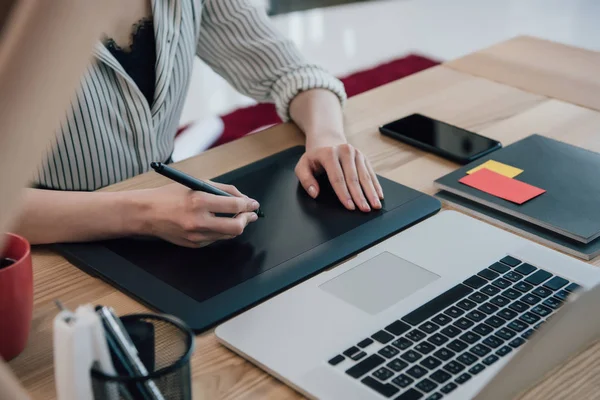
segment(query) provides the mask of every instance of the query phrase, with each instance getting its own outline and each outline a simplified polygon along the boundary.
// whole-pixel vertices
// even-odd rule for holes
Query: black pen
[[[150,167],[158,173],[166,177],[187,187],[192,190],[199,191],[219,196],[231,197],[235,197],[235,196],[198,179],[184,173],[168,166],[162,163],[152,162]],[[258,217],[264,217],[263,212],[259,209],[255,211]]]

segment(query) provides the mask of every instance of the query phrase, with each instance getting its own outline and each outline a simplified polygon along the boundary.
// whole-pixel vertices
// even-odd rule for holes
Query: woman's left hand
[[[306,151],[296,166],[295,172],[301,184],[311,197],[316,198],[321,191],[315,176],[326,173],[338,198],[349,211],[357,208],[364,212],[368,212],[374,209],[382,209],[383,190],[373,169],[366,157],[358,150],[341,138],[312,144],[307,143]]]

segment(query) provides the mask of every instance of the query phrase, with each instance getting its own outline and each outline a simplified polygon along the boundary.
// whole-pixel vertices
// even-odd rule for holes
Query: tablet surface
[[[368,213],[347,211],[341,204],[326,180],[321,182],[321,194],[317,200],[311,199],[299,184],[293,170],[303,151],[303,147],[295,147],[214,179],[215,181],[234,184],[243,193],[259,201],[266,216],[251,224],[240,237],[199,249],[184,248],[156,239],[122,239],[86,244],[58,245],[60,251],[78,266],[107,280],[153,307],[184,319],[194,330],[202,330],[235,313],[285,288],[434,213],[439,210],[439,202],[431,197],[385,179],[381,181],[385,193],[384,210]]]

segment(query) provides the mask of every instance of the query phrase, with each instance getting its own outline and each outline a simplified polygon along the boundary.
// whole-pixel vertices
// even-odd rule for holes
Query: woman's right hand
[[[194,248],[204,247],[216,241],[228,239],[241,235],[248,224],[257,220],[256,210],[260,207],[258,202],[245,196],[232,186],[211,182],[211,184],[233,195],[233,197],[218,196],[191,190],[179,184],[170,184],[159,188],[143,190],[136,192],[138,199],[145,205],[144,210],[143,234],[158,237],[177,245]],[[232,214],[236,217],[218,217],[214,214]]]

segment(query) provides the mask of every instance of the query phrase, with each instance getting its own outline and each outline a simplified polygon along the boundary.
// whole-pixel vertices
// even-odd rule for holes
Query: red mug
[[[33,276],[30,246],[26,239],[16,235],[8,233],[5,237],[4,250],[0,250],[0,259],[9,258],[16,261],[10,265],[0,269],[0,358],[10,360],[20,354],[26,346],[30,331],[33,309]]]

